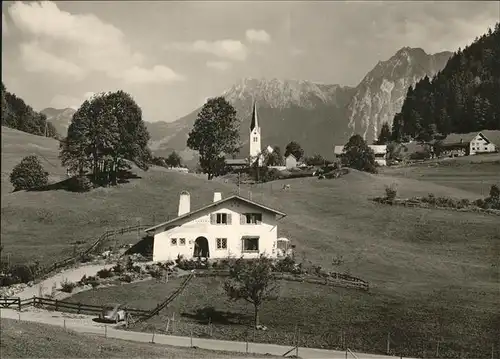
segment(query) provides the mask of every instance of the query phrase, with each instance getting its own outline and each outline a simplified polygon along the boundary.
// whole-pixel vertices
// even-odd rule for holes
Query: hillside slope
[[[496,26],[494,31],[490,30],[462,51],[458,51],[451,57],[446,66],[437,76],[431,79],[424,78],[416,84],[414,88],[409,90],[401,111],[395,119],[393,130],[396,140],[413,138],[421,140],[430,140],[438,133],[442,134],[457,133],[464,133],[488,129],[493,130],[500,130],[500,102],[497,97],[500,92],[500,21]]]
[[[404,47],[388,60],[378,63],[364,78],[356,88],[355,93],[349,105],[348,113],[349,119],[349,127],[353,133],[361,134],[370,143],[376,139],[384,122],[392,124],[395,114],[401,110],[408,88],[426,76],[432,77],[443,69],[452,54],[451,52],[443,52],[432,55],[427,54],[423,49]]]

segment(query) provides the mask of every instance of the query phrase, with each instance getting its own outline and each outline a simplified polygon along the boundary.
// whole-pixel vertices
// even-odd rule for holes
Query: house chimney
[[[214,192],[213,202],[216,202],[221,200],[222,199],[222,195],[221,192]]]
[[[186,214],[190,212],[190,195],[188,191],[182,191],[180,194],[179,202],[178,215],[179,216]]]

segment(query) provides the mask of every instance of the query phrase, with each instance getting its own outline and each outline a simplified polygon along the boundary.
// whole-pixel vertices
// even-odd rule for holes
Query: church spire
[[[253,131],[254,128],[259,127],[257,115],[257,112],[256,103],[254,99],[253,107],[251,123],[250,127],[250,131]]]

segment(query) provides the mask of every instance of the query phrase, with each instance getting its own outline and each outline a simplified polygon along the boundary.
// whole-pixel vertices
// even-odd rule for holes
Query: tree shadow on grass
[[[76,183],[76,177],[71,177],[64,180],[58,182],[35,188],[29,189],[26,191],[33,192],[37,192],[52,191],[63,190],[71,192],[86,192],[78,190],[78,186]],[[122,184],[129,183],[133,179],[141,179],[142,177],[132,172],[133,171],[126,171],[119,171],[117,175],[117,184]],[[104,183],[98,183],[94,184],[95,188],[104,187]],[[93,178],[92,175],[86,175],[90,182],[93,182]]]
[[[251,317],[250,315],[226,311],[220,311],[211,306],[210,306],[199,309],[197,309],[195,313],[181,313],[181,316],[192,319],[197,321],[201,324],[207,324],[210,322],[214,324],[243,324],[249,321]]]

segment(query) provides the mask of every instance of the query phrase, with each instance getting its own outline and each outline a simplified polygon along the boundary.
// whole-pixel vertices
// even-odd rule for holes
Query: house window
[[[218,238],[216,239],[217,243],[217,248],[218,250],[222,250],[227,249],[227,238]]]
[[[253,142],[257,142],[258,140],[258,138],[257,137],[253,137]]]
[[[171,244],[172,246],[176,246],[177,244],[177,238],[171,238]]]
[[[184,238],[180,238],[179,241],[179,245],[184,246],[186,243],[186,239]]]
[[[219,224],[227,224],[227,214],[225,213],[217,213],[216,218],[216,223]]]
[[[244,220],[243,224],[260,224],[262,221],[262,214],[260,213],[248,213],[244,214]]]
[[[243,247],[242,252],[253,253],[258,253],[259,251],[259,237],[243,237]]]
[[[486,147],[484,147],[484,150],[488,150],[488,148]]]

